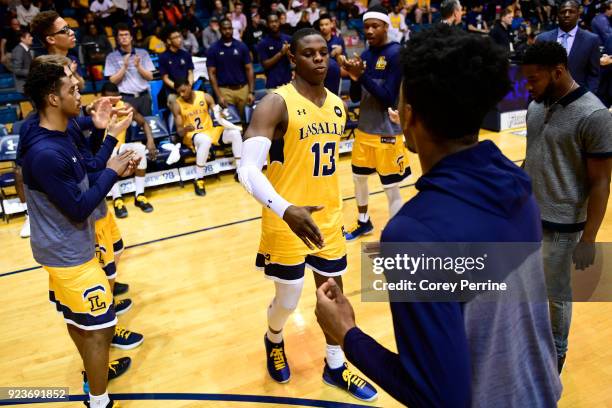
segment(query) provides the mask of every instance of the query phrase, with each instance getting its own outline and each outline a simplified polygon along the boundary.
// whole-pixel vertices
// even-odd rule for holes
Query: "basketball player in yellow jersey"
[[[346,270],[346,250],[343,236],[342,203],[336,166],[339,158],[339,143],[346,121],[346,114],[342,100],[324,88],[329,56],[326,42],[320,33],[312,29],[302,29],[294,34],[290,47],[290,59],[295,65],[295,78],[291,83],[276,89],[259,103],[245,135],[242,164],[239,170],[239,178],[244,187],[263,205],[262,232],[256,265],[264,270],[265,276],[275,282],[275,296],[268,308],[268,329],[264,337],[268,372],[273,379],[282,384],[290,380],[290,370],[285,353],[282,330],[288,318],[295,309],[302,291],[306,265],[313,271],[317,288],[332,276],[342,289],[342,275]],[[344,389],[360,400],[371,401],[377,397],[377,391],[364,379],[349,371],[341,347],[325,334],[327,344],[323,378],[326,383]],[[261,171],[269,152],[267,179]]]
[[[408,31],[408,27],[405,22],[405,16],[402,12],[402,7],[399,3],[393,6],[393,12],[389,13],[390,24],[388,32],[389,39],[396,42],[401,43],[407,37]]]
[[[158,152],[155,143],[150,126],[143,116],[133,109],[133,119],[143,130],[147,139],[146,146],[139,142],[126,143],[126,130],[117,136],[118,142],[116,148],[116,153],[119,154],[131,149],[140,160],[138,167],[135,173],[135,190],[134,205],[146,213],[153,212],[153,206],[149,203],[147,198],[144,193],[145,187],[145,180],[147,164],[147,154],[150,160],[155,160]],[[121,192],[118,184],[115,184],[111,191],[114,206],[115,216],[118,218],[124,218],[128,216],[128,211],[123,201]],[[102,88],[102,96],[120,96],[117,86],[111,82],[106,82]],[[119,108],[123,105],[128,106],[130,105],[120,100],[114,107]]]
[[[185,77],[174,80],[175,90],[179,96],[173,106],[173,112],[178,134],[182,139],[182,143],[196,153],[196,177],[194,181],[194,190],[196,195],[203,197],[206,193],[204,183],[204,170],[211,145],[218,144],[220,137],[224,143],[232,144],[232,150],[236,163],[239,168],[242,148],[242,138],[239,128],[227,123],[226,127],[214,125],[208,110],[215,105],[212,97],[204,92],[193,90],[191,85]]]

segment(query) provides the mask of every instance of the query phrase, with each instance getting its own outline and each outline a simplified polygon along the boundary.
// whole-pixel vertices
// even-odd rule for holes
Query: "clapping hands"
[[[344,56],[340,56],[339,62],[342,68],[348,73],[350,77],[353,81],[357,81],[363,74],[365,72],[366,64],[361,58],[360,56],[355,53],[352,59],[348,59]]]

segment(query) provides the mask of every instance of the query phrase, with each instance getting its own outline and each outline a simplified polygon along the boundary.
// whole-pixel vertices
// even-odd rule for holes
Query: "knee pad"
[[[222,139],[224,143],[231,143],[235,141],[239,141],[242,142],[242,137],[239,130],[233,129],[225,129],[223,132]]]
[[[283,283],[275,282],[276,289],[276,293],[274,301],[278,306],[288,311],[292,311],[296,309],[300,299],[304,283],[302,279],[299,283],[287,284]]]
[[[223,133],[222,139],[224,143],[232,143],[232,150],[235,157],[240,157],[242,148],[242,136],[239,130],[232,129],[226,129]]]
[[[363,206],[368,205],[369,194],[368,189],[368,175],[363,175],[353,174],[353,179],[355,187],[355,195],[356,201],[358,206]]]
[[[389,187],[385,187],[384,190],[387,196],[389,207],[389,214],[391,218],[400,210],[403,205],[403,203],[399,189],[398,185]]]
[[[140,157],[140,161],[137,167],[140,170],[145,170],[147,167],[147,152],[146,148],[143,144],[139,143],[135,144],[133,148],[138,157]]]
[[[197,133],[193,138],[193,142],[196,149],[197,150],[201,147],[209,147],[213,143],[212,142],[211,138],[207,135],[203,133]]]

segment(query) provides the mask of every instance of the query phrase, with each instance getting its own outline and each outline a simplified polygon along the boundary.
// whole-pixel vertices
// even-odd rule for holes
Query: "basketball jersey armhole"
[[[284,141],[286,138],[288,130],[290,129],[291,117],[288,105],[288,95],[289,91],[287,87],[292,86],[290,82],[289,84],[280,87],[273,90],[271,92],[279,96],[283,99],[287,116],[286,128],[280,140]]]

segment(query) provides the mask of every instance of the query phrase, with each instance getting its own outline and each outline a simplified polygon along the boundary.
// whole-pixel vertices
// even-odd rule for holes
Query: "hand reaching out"
[[[285,211],[283,218],[290,228],[305,244],[310,249],[321,248],[325,245],[323,237],[318,227],[312,218],[311,213],[322,210],[323,206],[303,206],[303,207],[291,205]]]
[[[354,311],[350,303],[333,278],[329,278],[327,282],[323,283],[316,291],[317,302],[315,312],[318,322],[322,330],[338,344],[343,346],[346,334],[351,328],[356,327]]]

